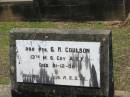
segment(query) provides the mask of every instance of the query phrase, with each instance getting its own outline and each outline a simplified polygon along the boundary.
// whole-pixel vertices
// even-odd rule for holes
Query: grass
[[[9,82],[9,77],[7,77],[3,75],[1,75],[0,78],[0,84],[9,84],[10,80]]]
[[[130,89],[130,87],[126,87],[128,83],[128,80],[126,79],[130,78],[130,75],[128,75],[129,71],[127,68],[130,67],[130,31],[130,26],[128,26],[121,28],[109,27],[105,24],[101,22],[89,22],[79,23],[73,22],[75,23],[69,22],[0,22],[0,69],[5,67],[6,69],[4,72],[4,76],[0,76],[0,84],[8,84],[9,82],[9,78],[6,76],[9,76],[9,72],[8,74],[9,68],[9,59],[8,55],[9,45],[9,31],[13,28],[49,28],[66,29],[109,29],[113,31],[113,49],[114,67],[114,73],[115,85],[115,89],[123,90],[127,88],[128,89]]]

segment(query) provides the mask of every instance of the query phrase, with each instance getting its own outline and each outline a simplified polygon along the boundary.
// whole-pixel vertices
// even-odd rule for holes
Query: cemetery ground
[[[107,29],[112,30],[113,40],[113,56],[114,72],[115,90],[119,90],[115,92],[118,94],[116,95],[122,95],[123,93],[127,95],[128,93],[125,91],[130,91],[130,25],[120,26],[120,22],[102,22],[98,21],[100,22],[0,22],[0,87],[3,87],[1,88],[0,89],[0,94],[2,89],[4,91],[8,90],[9,84],[10,84],[9,75],[9,31],[13,28],[38,28],[61,29],[101,29]],[[1,97],[3,97],[2,94],[0,96]],[[124,92],[119,92],[119,91],[123,91]],[[4,86],[5,88],[5,89],[3,88]],[[126,96],[125,96],[123,97],[128,97]]]

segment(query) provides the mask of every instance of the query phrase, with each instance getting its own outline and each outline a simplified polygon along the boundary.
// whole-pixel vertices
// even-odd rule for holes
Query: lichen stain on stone
[[[90,71],[90,76],[89,85],[92,87],[98,87],[97,74],[94,66],[91,62],[90,57],[88,54],[86,54],[85,59],[85,63],[86,69],[89,69]]]
[[[91,76],[92,86],[94,87],[98,87],[97,75],[94,65],[92,65],[91,70],[91,74],[90,72]]]
[[[57,76],[58,74],[58,70],[56,68],[54,71]]]
[[[83,86],[84,86],[85,79],[82,73],[81,74],[82,66],[82,60],[76,60],[77,56],[79,59],[79,53],[75,53],[77,54],[72,53],[72,58],[73,58],[72,62],[72,66],[75,67],[78,72],[78,75],[80,79],[80,85]]]
[[[90,57],[88,53],[86,53],[85,58],[85,66],[87,71],[88,69],[90,73],[89,86],[92,87],[98,87],[97,74],[97,73],[94,66],[91,62]],[[72,55],[72,60],[73,58],[72,62],[72,66],[74,70],[75,68],[77,72],[78,70],[78,75],[80,79],[80,85],[83,86],[84,86],[85,82],[85,78],[83,74],[81,73],[82,69],[82,64],[83,60],[79,60],[75,59],[78,57],[79,58],[80,57],[79,53],[74,54],[73,52]]]
[[[44,69],[46,68],[41,67],[38,75],[34,75],[33,73],[31,74],[23,74],[25,73],[22,74],[23,80],[23,82],[28,83],[40,83],[43,84],[41,83],[46,84],[54,84],[55,83],[54,80],[53,74],[52,76],[49,76],[46,70]]]
[[[21,60],[22,61],[17,48],[16,46],[16,58],[18,62],[18,64],[21,64]]]

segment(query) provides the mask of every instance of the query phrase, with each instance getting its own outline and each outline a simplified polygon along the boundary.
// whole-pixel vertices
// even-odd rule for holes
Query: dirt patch
[[[126,91],[115,91],[115,95],[117,96],[114,97],[130,97],[130,92]]]
[[[0,85],[0,97],[11,97],[10,88],[10,86],[8,85]]]
[[[104,24],[109,27],[112,28],[113,27],[117,28],[124,27],[130,25],[130,12],[127,17],[124,21],[105,21]]]

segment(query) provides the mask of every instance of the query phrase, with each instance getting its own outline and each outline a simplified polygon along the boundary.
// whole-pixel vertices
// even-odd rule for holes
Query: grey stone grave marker
[[[24,2],[32,2],[34,0],[0,0],[1,3],[16,3],[21,2],[19,3]]]
[[[21,29],[13,29],[10,34],[10,53],[11,75],[11,89],[13,97],[22,95],[22,97],[30,97],[29,94],[31,97],[44,96],[61,96],[84,97],[82,96],[89,97],[113,97],[114,91],[113,73],[112,52],[112,40],[111,31],[107,30],[69,30],[45,29],[31,29],[23,28]]]

